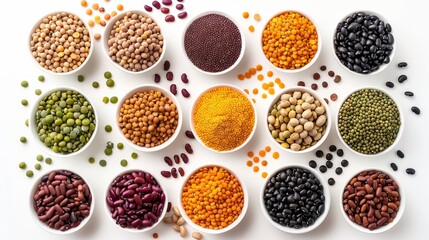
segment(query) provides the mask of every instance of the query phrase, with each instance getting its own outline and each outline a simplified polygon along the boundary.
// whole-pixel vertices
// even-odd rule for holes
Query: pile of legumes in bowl
[[[285,151],[296,153],[306,153],[320,146],[327,137],[331,126],[331,114],[327,105],[323,99],[310,89],[303,87],[294,87],[285,90],[275,97],[266,110],[266,117],[265,128],[270,137],[276,145],[280,145]]]
[[[109,22],[104,33],[103,40],[104,52],[111,63],[120,69],[128,73],[144,73],[158,65],[165,54],[166,46],[165,35],[159,23],[154,20],[148,13],[137,10],[132,10],[117,15]]]
[[[321,35],[318,28],[313,20],[306,15],[298,11],[292,10],[288,10],[279,13],[270,18],[264,27],[261,38],[261,48],[266,60],[277,69],[287,73],[291,73],[303,71],[311,66],[317,59],[321,52],[322,42]]]
[[[399,141],[403,131],[404,125],[404,116],[401,109],[391,94],[381,89],[374,87],[366,87],[355,90],[346,97],[341,104],[336,118],[337,124],[337,132],[340,139],[349,149],[359,155],[366,156],[379,156],[391,150]]]
[[[182,111],[178,101],[174,95],[160,86],[147,84],[139,86],[131,90],[122,98],[118,105],[116,116],[116,121],[118,129],[125,142],[135,149],[145,152],[151,152],[160,150],[171,144],[178,137],[182,123]]]
[[[188,175],[183,184],[179,198],[179,208],[185,221],[200,232],[211,234],[219,234],[224,233],[234,228],[239,224],[246,214],[249,202],[248,192],[245,185],[234,172],[222,166],[216,165],[206,165],[198,168]]]
[[[35,62],[42,70],[51,74],[71,74],[76,72],[82,68],[88,61],[93,52],[92,39],[92,35],[86,23],[75,14],[67,12],[55,12],[47,15],[35,24],[31,32],[29,39],[29,50]]]
[[[60,157],[69,157],[74,156],[83,151],[89,146],[94,139],[98,128],[97,121],[98,117],[93,103],[79,91],[70,87],[59,87],[48,91],[40,96],[33,107],[29,121],[32,135],[37,145],[48,154]]]
[[[34,185],[31,191],[29,200],[31,211],[31,215],[34,220],[40,227],[49,232],[57,234],[69,234],[77,231],[83,227],[89,220],[94,210],[94,199],[89,184],[80,176],[69,170],[60,169],[58,170],[52,170],[44,174],[39,180],[35,181]]]

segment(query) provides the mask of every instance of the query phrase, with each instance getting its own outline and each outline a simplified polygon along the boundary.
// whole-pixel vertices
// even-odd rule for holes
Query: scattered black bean
[[[385,84],[387,87],[392,88],[394,87],[394,83],[390,81],[387,81]]]
[[[396,152],[398,157],[400,158],[404,158],[405,157],[404,153],[400,150],[396,150],[398,151]]]
[[[418,107],[414,106],[412,108],[411,106],[411,111],[418,115],[420,114],[420,109]]]
[[[327,153],[326,155],[326,159],[329,161],[333,159],[333,155],[331,153]]]
[[[341,175],[343,173],[343,169],[341,167],[337,167],[335,170],[335,171],[337,175]]]
[[[173,95],[177,95],[177,88],[176,84],[171,84],[170,87],[170,91]]]
[[[325,165],[321,165],[319,168],[320,172],[325,173],[327,171],[327,167]]]
[[[329,178],[328,180],[328,184],[331,186],[335,185],[335,180],[333,178]]]
[[[182,73],[181,78],[182,82],[184,83],[188,83],[189,81],[186,73]]]
[[[316,154],[316,156],[320,158],[324,156],[324,154],[322,150],[317,150],[315,154]]]
[[[312,160],[309,161],[309,166],[312,168],[316,168],[317,166],[317,165],[316,161]]]
[[[326,161],[326,167],[330,169],[331,167],[332,169],[333,165],[332,161]]]
[[[331,152],[335,152],[337,149],[338,148],[334,145],[330,145],[329,148],[329,149]]]
[[[398,78],[398,82],[401,83],[402,83],[408,79],[409,78],[405,75],[400,75]]]
[[[390,168],[391,166],[392,170],[397,171],[398,170],[398,166],[394,163],[392,163],[394,162],[390,163]]]
[[[154,81],[155,83],[159,83],[161,80],[161,78],[159,74],[155,74],[154,77]]]
[[[410,91],[406,91],[405,90],[404,95],[410,97],[414,96],[414,93]]]
[[[188,98],[190,97],[190,93],[186,90],[188,89],[183,88],[181,91],[181,92],[183,96],[183,97]]]
[[[407,168],[406,171],[406,173],[410,175],[414,175],[416,173],[415,169],[411,168]]]
[[[405,62],[400,62],[399,64],[398,62],[398,67],[403,68],[407,66],[408,64]]]
[[[345,159],[341,161],[341,166],[346,167],[349,165],[349,162]]]
[[[195,137],[192,131],[188,130],[186,130],[185,133],[186,136],[191,139],[195,139]]]
[[[337,156],[341,157],[344,156],[344,152],[343,149],[338,149],[337,152]]]

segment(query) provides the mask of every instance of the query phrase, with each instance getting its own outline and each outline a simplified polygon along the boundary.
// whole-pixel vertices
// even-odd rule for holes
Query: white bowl
[[[324,220],[328,214],[330,208],[330,204],[331,200],[329,187],[325,180],[321,174],[315,170],[307,166],[299,164],[293,164],[295,165],[284,166],[278,169],[268,176],[265,181],[261,189],[260,194],[260,205],[262,212],[265,217],[273,226],[282,231],[289,233],[296,234],[300,234],[309,232],[317,228]],[[317,218],[313,225],[312,225],[298,229],[280,225],[272,220],[265,206],[264,199],[264,192],[267,184],[270,180],[273,177],[281,170],[289,169],[290,168],[301,168],[309,171],[319,180],[322,185],[325,198],[325,207],[324,211],[321,216]]]
[[[182,110],[179,103],[177,99],[173,94],[162,87],[158,85],[148,84],[137,86],[137,87],[131,90],[126,94],[122,97],[117,106],[116,117],[115,122],[122,139],[130,146],[135,149],[144,152],[154,152],[163,149],[168,146],[176,139],[179,134],[183,120],[182,114]],[[154,147],[149,148],[136,145],[131,140],[126,138],[122,132],[118,121],[121,108],[124,102],[138,92],[148,91],[153,90],[159,91],[165,96],[171,100],[175,103],[179,115],[178,124],[175,131],[171,137],[168,140],[162,144]]]
[[[147,72],[156,67],[162,60],[165,55],[166,51],[166,32],[156,19],[152,16],[149,13],[138,10],[129,10],[129,11],[125,11],[117,15],[110,20],[106,26],[103,35],[102,41],[103,47],[103,51],[105,55],[109,62],[119,69],[127,73],[134,74],[138,74]],[[143,15],[147,17],[150,17],[153,21],[155,23],[159,26],[161,31],[161,35],[163,36],[163,44],[162,48],[163,50],[158,60],[151,66],[146,69],[139,71],[131,71],[120,66],[118,62],[112,60],[108,53],[109,51],[108,41],[110,38],[110,32],[117,21],[123,19],[126,15],[129,12],[131,12],[139,15]]]
[[[268,64],[274,68],[282,72],[287,73],[296,73],[304,71],[312,66],[317,60],[321,52],[322,46],[322,38],[320,30],[315,21],[306,14],[305,15],[302,11],[294,10],[290,9],[290,10],[281,11],[269,18],[267,22],[263,25],[263,29],[261,33],[261,37],[259,42],[260,46],[259,46],[262,53],[263,57]],[[263,32],[271,20],[271,19],[287,12],[293,12],[298,13],[311,21],[315,27],[318,35],[318,42],[317,44],[318,48],[316,53],[314,57],[304,66],[298,69],[286,69],[274,66],[266,56],[263,50],[262,37]]]
[[[166,189],[162,183],[152,174],[146,171],[145,171],[138,169],[129,169],[121,172],[112,179],[112,181],[109,181],[108,185],[107,185],[105,194],[103,199],[104,203],[103,203],[107,216],[113,224],[122,230],[133,233],[141,233],[149,231],[156,227],[162,220],[167,212],[168,202],[167,194]],[[151,226],[150,227],[146,227],[142,229],[130,228],[124,228],[117,224],[116,225],[116,221],[112,218],[112,213],[110,212],[110,208],[107,203],[106,200],[109,195],[109,190],[113,181],[114,181],[120,176],[128,173],[135,172],[135,171],[149,173],[158,184],[161,188],[165,196],[165,201],[161,215],[158,219],[158,221]]]
[[[363,12],[369,14],[377,16],[380,19],[386,23],[388,23],[385,17],[384,17],[378,13],[373,12],[373,11],[366,10],[363,10],[359,11],[355,11],[345,16],[337,25],[334,30],[333,35],[333,39],[331,42],[331,48],[333,52],[334,57],[341,66],[348,71],[354,74],[359,75],[374,75],[382,71],[388,67],[388,66],[392,61],[394,57],[396,49],[396,39],[393,44],[393,49],[389,57],[390,58],[390,62],[386,64],[387,63],[383,63],[380,65],[378,70],[366,74],[362,73],[358,73],[348,68],[348,67],[341,63],[341,62],[336,54],[334,41],[336,38],[337,26],[342,22],[355,13],[359,12]],[[393,34],[393,29],[392,32]]]
[[[218,11],[208,11],[197,15],[191,20],[188,23],[184,29],[182,36],[182,44],[181,42],[183,52],[186,57],[193,67],[197,70],[205,74],[212,75],[221,75],[231,71],[233,69],[239,64],[242,59],[244,55],[245,49],[245,37],[243,32],[237,23],[234,19],[234,18],[222,12]],[[185,39],[186,32],[190,25],[196,20],[204,16],[208,15],[211,14],[216,14],[221,15],[227,18],[234,23],[237,27],[239,31],[241,38],[241,43],[242,41],[240,54],[234,64],[230,66],[230,67],[222,71],[218,72],[208,72],[201,69],[194,65],[187,55],[185,48],[185,43],[184,39]],[[195,39],[195,41],[199,41],[199,39]],[[206,46],[209,47],[211,46]]]
[[[48,175],[52,172],[54,171],[65,170],[73,173],[77,175],[75,172],[65,169],[53,169],[55,170],[50,170],[41,175],[41,177],[36,180],[32,186],[29,198],[29,209],[31,213],[31,217],[37,225],[46,231],[54,234],[63,235],[71,234],[76,232],[81,229],[88,223],[90,219],[93,214],[95,207],[95,199],[93,189],[87,180],[86,180],[81,176],[79,175],[88,187],[91,193],[91,198],[92,198],[91,202],[90,211],[89,215],[85,218],[84,219],[77,227],[68,229],[69,230],[62,231],[51,228],[43,222],[39,220],[36,212],[33,207],[34,195],[38,189],[38,185],[43,177],[43,176]]]
[[[255,106],[252,100],[246,92],[245,92],[241,89],[233,85],[225,84],[219,84],[221,85],[216,85],[211,87],[200,93],[193,104],[189,117],[190,125],[191,129],[195,136],[195,137],[200,144],[204,146],[208,149],[214,152],[219,153],[229,153],[234,152],[242,148],[250,141],[254,134],[256,129],[257,123],[257,114]],[[239,92],[246,97],[252,106],[255,115],[254,118],[254,125],[252,131],[246,140],[239,146],[233,149],[225,151],[218,151],[209,147],[202,141],[198,135],[197,131],[195,129],[194,119],[193,115],[195,110],[196,105],[199,99],[205,94],[210,91],[214,89],[221,88],[221,87],[225,87],[230,88]]]
[[[221,165],[214,164],[210,164],[199,167],[193,171],[187,176],[182,185],[178,199],[179,204],[178,205],[179,209],[182,214],[182,216],[189,225],[193,228],[200,232],[207,234],[221,234],[229,231],[236,227],[242,220],[245,216],[248,208],[249,202],[249,194],[247,189],[244,183],[238,176],[238,175],[229,169]],[[186,184],[192,175],[193,175],[201,169],[209,167],[215,167],[222,168],[226,170],[237,179],[241,186],[244,196],[244,204],[240,214],[236,220],[231,224],[224,228],[217,230],[205,228],[202,227],[191,220],[186,213],[183,207],[182,200],[182,195],[183,189]]]
[[[393,174],[388,172],[389,171],[374,169],[365,169],[360,171],[353,174],[342,186],[339,196],[339,203],[340,211],[347,222],[354,228],[362,232],[367,233],[381,233],[386,231],[392,228],[398,223],[402,216],[404,211],[405,205],[405,196],[403,188],[403,185],[400,185],[396,178],[393,177]],[[348,184],[355,176],[364,171],[371,171],[369,170],[374,170],[379,171],[386,174],[398,184],[399,188],[400,199],[401,203],[400,204],[399,209],[395,218],[392,222],[386,225],[376,229],[372,230],[370,230],[351,221],[348,216],[344,210],[343,205],[343,196],[344,190],[345,188]]]
[[[94,40],[92,32],[86,21],[77,14],[69,12],[70,11],[57,11],[48,14],[44,16],[38,21],[36,22],[31,31],[29,35],[28,49],[32,60],[37,66],[38,68],[47,73],[54,75],[61,76],[70,75],[75,73],[81,70],[89,61],[94,51]],[[73,70],[66,72],[59,73],[46,69],[40,65],[32,55],[31,47],[30,46],[30,42],[32,39],[32,35],[42,22],[43,19],[49,16],[51,16],[59,13],[64,13],[71,14],[76,16],[81,20],[85,27],[88,31],[91,42],[90,50],[87,57],[83,63],[80,66]]]
[[[97,132],[99,123],[98,120],[99,118],[93,102],[88,98],[86,94],[83,94],[81,90],[78,90],[72,87],[68,87],[64,86],[65,87],[60,87],[49,90],[43,93],[37,100],[33,106],[30,115],[29,119],[29,123],[31,134],[37,145],[41,149],[48,154],[57,157],[70,157],[75,156],[84,151],[90,146],[94,139]],[[38,133],[36,129],[36,123],[35,116],[38,109],[38,106],[41,101],[52,93],[58,91],[63,91],[68,90],[76,91],[83,95],[92,107],[94,112],[95,118],[95,128],[89,140],[81,149],[76,152],[68,153],[69,154],[56,153],[50,148],[45,146],[43,142],[39,138]]]
[[[336,128],[337,133],[341,142],[351,151],[358,155],[366,157],[378,157],[389,151],[395,147],[396,145],[400,140],[401,139],[404,127],[404,115],[402,110],[397,101],[396,102],[393,96],[393,95],[386,91],[380,88],[371,86],[369,87],[364,87],[354,90],[350,93],[342,100],[336,116],[335,118]],[[364,154],[357,151],[351,148],[343,139],[338,128],[338,115],[341,108],[344,103],[353,93],[364,89],[374,89],[380,91],[384,93],[391,98],[396,105],[398,109],[401,123],[395,140],[392,145],[389,146],[389,147],[382,151],[376,154]]]
[[[293,87],[285,89],[276,96],[271,102],[268,106],[267,110],[265,111],[264,120],[264,126],[265,130],[269,136],[269,137],[274,144],[279,146],[287,152],[294,153],[306,153],[318,148],[327,138],[329,134],[331,128],[332,122],[332,118],[330,110],[328,105],[323,98],[319,96],[316,92],[311,89],[305,87],[301,87],[297,86],[298,87]],[[282,94],[294,92],[295,91],[308,92],[316,99],[314,100],[319,100],[324,107],[325,107],[325,111],[327,116],[327,123],[325,133],[322,137],[316,144],[303,150],[298,151],[294,151],[289,148],[285,148],[280,146],[280,145],[272,136],[268,126],[267,118],[270,114],[272,106],[277,103],[280,98]]]

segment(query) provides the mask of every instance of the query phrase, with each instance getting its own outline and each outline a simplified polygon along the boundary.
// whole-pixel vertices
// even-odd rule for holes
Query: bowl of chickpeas
[[[283,72],[290,73],[300,72],[309,68],[317,59],[321,52],[322,42],[321,35],[314,21],[305,14],[299,11],[291,10],[287,10],[276,14],[267,21],[262,32],[261,41],[261,48],[266,60],[267,60],[270,65]]]

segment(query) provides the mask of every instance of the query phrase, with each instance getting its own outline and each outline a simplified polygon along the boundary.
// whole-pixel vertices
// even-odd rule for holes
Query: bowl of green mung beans
[[[89,146],[95,137],[98,126],[98,117],[93,103],[79,91],[70,87],[58,87],[50,90],[41,95],[35,103],[31,112],[30,121],[30,126],[32,135],[36,143],[42,150],[51,155],[59,157],[69,157],[74,156],[83,151]]]
[[[347,146],[352,151],[359,155],[366,156],[379,156],[391,150],[397,144],[402,134],[404,126],[404,115],[399,106],[391,94],[384,90],[376,87],[364,87],[353,91],[344,99],[338,112],[336,118],[337,132],[343,144]]]

